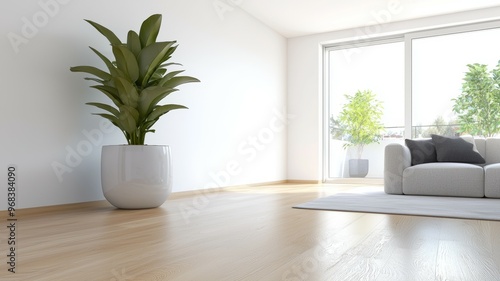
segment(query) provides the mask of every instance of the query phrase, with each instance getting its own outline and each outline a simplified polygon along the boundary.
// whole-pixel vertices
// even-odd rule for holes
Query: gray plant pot
[[[365,177],[368,173],[369,169],[369,160],[367,159],[350,159],[349,162],[349,175],[350,177],[361,178]]]

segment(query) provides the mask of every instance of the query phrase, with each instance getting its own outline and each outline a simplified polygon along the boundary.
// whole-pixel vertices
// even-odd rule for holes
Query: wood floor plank
[[[446,227],[448,231],[442,233],[439,244],[437,267],[437,280],[456,280],[460,279],[467,280],[500,280],[499,264],[494,262],[495,259],[491,255],[489,239],[487,235],[488,224],[472,220],[445,220],[442,227]]]
[[[9,273],[5,262],[8,249],[6,226],[0,229],[0,255],[4,257],[0,269],[0,280],[86,280],[109,281],[148,280],[257,281],[346,280],[479,280],[483,281],[500,280],[500,222],[344,212],[301,210],[291,208],[295,205],[317,198],[366,186],[351,184],[276,184],[267,186],[230,188],[172,195],[161,208],[145,210],[118,210],[105,202],[93,202],[18,211],[16,256],[16,274]]]

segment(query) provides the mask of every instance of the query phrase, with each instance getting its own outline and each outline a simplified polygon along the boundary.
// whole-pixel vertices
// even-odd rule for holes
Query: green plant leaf
[[[108,73],[98,68],[91,66],[77,66],[73,67],[70,67],[70,71],[75,72],[82,72],[90,74],[102,79],[102,80],[107,81],[111,80],[112,76]]]
[[[147,118],[148,121],[157,120],[163,115],[167,113],[172,110],[179,109],[186,109],[188,108],[182,105],[172,104],[166,104],[168,105],[164,105],[155,107],[155,108]]]
[[[101,34],[105,36],[112,45],[120,45],[122,44],[120,40],[112,31],[105,27],[97,23],[90,20],[84,20],[87,21],[89,23],[101,33]]]
[[[137,128],[137,122],[139,118],[139,114],[135,108],[125,105],[124,105],[120,107],[119,123],[120,125],[119,127],[123,130],[130,134],[134,134]]]
[[[178,63],[171,62],[169,63],[165,63],[160,65],[161,68],[164,68],[168,66],[175,65],[182,66],[182,64]],[[184,70],[180,71],[183,72],[183,71]],[[164,61],[166,61],[165,59]]]
[[[155,132],[155,130],[149,129],[159,120],[157,119],[155,120],[151,120],[144,122],[143,126],[147,133],[148,132]]]
[[[134,54],[125,46],[113,46],[112,49],[116,59],[116,63],[118,68],[126,74],[127,74],[131,82],[135,82],[139,77],[139,68],[137,60]]]
[[[91,102],[85,103],[88,105],[94,106],[107,111],[113,115],[117,117],[120,115],[120,112],[115,108],[109,105],[101,103]]]
[[[95,78],[88,77],[84,78],[84,80],[93,81],[103,85],[107,84],[106,83],[106,82],[102,80]]]
[[[91,47],[90,48],[91,50],[98,55],[101,59],[106,65],[109,71],[111,76],[115,77],[116,76],[123,76],[118,70],[112,62],[105,56],[97,50]]]
[[[144,86],[148,84],[150,78],[159,66],[164,62],[163,57],[170,47],[175,42],[158,42],[150,45],[141,50],[138,60],[139,64],[141,85]]]
[[[109,86],[98,85],[95,85],[90,87],[100,91],[104,94],[109,98],[111,99],[114,104],[118,107],[124,104],[120,101],[118,91],[116,88]]]
[[[158,68],[157,69],[150,78],[147,86],[155,86],[159,85],[161,80],[165,78],[165,76],[169,76],[172,77],[170,73],[167,73],[167,69],[164,67],[171,65],[176,64],[178,63],[165,63],[167,64],[163,64]]]
[[[163,81],[163,78],[162,81],[158,84],[161,85],[162,87],[171,88],[175,88],[180,85],[187,83],[198,82],[200,82],[200,80],[196,78],[188,76],[176,76],[178,77],[173,77],[167,80]]]
[[[178,91],[178,89],[175,89],[161,87],[166,90],[165,92],[160,95],[156,96],[154,100],[152,101],[150,105],[149,112],[150,112],[155,109],[153,108],[156,106],[167,96],[173,92]]]
[[[160,100],[167,96],[169,94],[175,91],[175,89],[171,89],[157,86],[147,88],[142,91],[139,99],[138,108],[141,117],[145,117],[149,115]]]
[[[158,85],[162,85],[172,78],[185,71],[183,70],[179,70],[177,71],[173,71],[166,74],[165,74],[159,82]]]
[[[143,48],[144,48],[156,42],[156,39],[160,29],[161,25],[162,15],[160,14],[154,14],[148,18],[142,23],[139,34],[140,41]]]
[[[95,113],[92,115],[97,115],[109,120],[111,123],[122,130],[122,129],[119,124],[120,121],[119,120],[117,117],[109,114],[101,113]]]
[[[116,89],[118,90],[119,98],[123,104],[132,107],[137,107],[139,96],[138,92],[134,85],[129,81],[128,80],[121,77],[116,77],[115,81]]]
[[[177,49],[178,45],[172,45],[167,51],[165,54],[163,59],[161,60],[163,61],[167,61],[175,51]],[[176,43],[176,41],[173,41],[173,43]]]
[[[157,80],[163,78],[167,71],[167,69],[163,68],[159,67],[161,68],[156,69],[156,70],[153,74],[151,78],[153,80]]]
[[[139,54],[142,49],[140,39],[138,34],[134,31],[130,30],[128,33],[127,40],[127,46],[129,50],[133,53],[136,58],[137,58]]]

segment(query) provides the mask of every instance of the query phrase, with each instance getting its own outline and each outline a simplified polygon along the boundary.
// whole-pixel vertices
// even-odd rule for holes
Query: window
[[[497,67],[500,57],[500,21],[489,22],[404,34],[390,38],[376,38],[362,42],[348,42],[325,47],[324,54],[324,176],[325,180],[348,177],[348,161],[356,157],[352,147],[344,149],[349,137],[338,133],[342,130],[339,115],[347,101],[345,95],[352,95],[359,91],[370,90],[383,105],[383,113],[380,122],[383,128],[379,142],[364,146],[362,157],[370,160],[368,178],[383,178],[383,156],[385,145],[392,142],[404,143],[404,138],[428,137],[433,133],[448,135],[456,135],[467,132],[463,117],[457,112],[455,104],[463,92],[464,77],[470,69],[469,65],[483,65],[492,77],[491,71]],[[500,102],[500,67],[498,67],[499,76],[494,87]],[[472,126],[481,126],[475,120]]]
[[[469,70],[468,65],[477,64],[486,65],[488,70],[494,69],[500,59],[500,41],[495,39],[500,37],[500,29],[491,29],[465,32],[413,39],[412,44],[412,138],[428,137],[432,134],[454,135],[459,134],[460,125],[457,119],[457,114],[453,111],[454,101],[462,92],[462,85],[464,81],[464,76]]]

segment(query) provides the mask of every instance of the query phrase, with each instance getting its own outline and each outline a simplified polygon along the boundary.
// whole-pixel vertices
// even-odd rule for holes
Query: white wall
[[[0,109],[0,155],[1,179],[6,186],[8,165],[15,164],[18,169],[18,207],[22,208],[99,200],[103,199],[100,187],[100,146],[108,144],[120,144],[126,141],[117,130],[103,127],[100,117],[90,115],[96,110],[83,104],[89,101],[105,101],[101,94],[89,88],[92,83],[83,80],[84,74],[71,73],[68,67],[78,65],[96,65],[101,62],[87,47],[92,46],[111,56],[107,40],[82,19],[91,19],[108,27],[124,40],[129,29],[137,30],[144,19],[155,12],[163,14],[162,30],[159,36],[160,40],[178,40],[179,46],[173,60],[182,63],[187,75],[198,77],[202,83],[183,85],[167,102],[186,104],[190,109],[171,112],[156,124],[157,133],[148,135],[147,144],[168,144],[172,148],[174,165],[173,192],[180,191],[285,180],[286,174],[286,39],[239,10],[215,10],[212,0],[157,1],[153,0],[86,0],[6,0],[0,12],[2,39],[0,43],[1,54],[0,81],[2,85]],[[3,188],[0,192],[0,209],[6,210],[8,192]],[[230,175],[225,169],[228,164],[237,166],[237,171]],[[72,171],[57,174],[53,165]]]
[[[404,13],[404,4],[396,7],[391,7],[370,13],[377,25],[314,35],[294,38],[288,40],[288,113],[297,117],[289,124],[288,137],[287,178],[291,180],[310,180],[319,181],[323,179],[322,116],[323,103],[322,82],[322,46],[336,42],[349,41],[359,42],[364,39],[416,30],[453,25],[464,23],[482,21],[486,19],[497,19],[500,12],[500,8],[493,8],[449,15],[397,22],[398,13]]]

